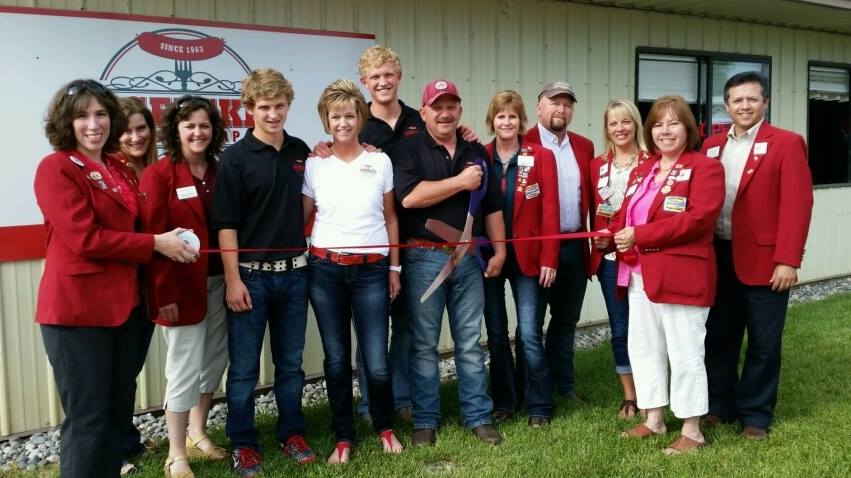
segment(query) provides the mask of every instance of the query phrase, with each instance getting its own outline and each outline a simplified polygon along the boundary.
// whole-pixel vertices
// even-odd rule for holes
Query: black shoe
[[[500,443],[503,439],[502,435],[498,432],[494,426],[490,424],[484,424],[476,427],[471,430],[476,436],[481,441],[495,445]]]
[[[551,420],[549,417],[537,416],[531,416],[528,420],[528,426],[531,428],[541,428],[550,424]]]
[[[434,446],[436,439],[436,430],[432,428],[422,428],[420,429],[414,429],[412,436],[412,446]]]
[[[504,422],[513,418],[513,413],[506,410],[498,409],[493,411],[492,416],[493,422],[497,424]]]

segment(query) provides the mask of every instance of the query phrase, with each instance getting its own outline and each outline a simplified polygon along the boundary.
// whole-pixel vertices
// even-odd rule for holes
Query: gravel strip
[[[58,427],[49,431],[37,433],[27,438],[17,438],[0,443],[0,471],[7,471],[14,468],[32,471],[38,467],[59,462],[59,432]],[[792,292],[789,302],[796,303],[823,299],[832,295],[851,291],[851,276],[797,286]],[[167,437],[164,417],[148,413],[133,417],[133,422],[141,430],[143,440],[159,441]],[[576,347],[581,349],[594,347],[610,339],[610,330],[607,323],[578,329],[576,336]],[[309,406],[325,403],[327,399],[324,379],[304,385],[303,406]],[[275,414],[277,410],[273,391],[259,396],[256,401],[256,415]],[[224,427],[227,408],[225,403],[216,403],[212,408],[208,422],[208,428]],[[446,381],[456,379],[454,359],[450,357],[440,362],[441,381]],[[353,380],[354,395],[360,396],[357,381]],[[489,364],[489,358],[486,353],[485,362]]]

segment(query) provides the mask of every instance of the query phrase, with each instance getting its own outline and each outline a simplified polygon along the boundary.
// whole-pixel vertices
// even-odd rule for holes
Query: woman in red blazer
[[[135,172],[134,182],[137,186],[144,169],[155,162],[157,157],[157,148],[155,140],[155,125],[152,113],[139,99],[131,97],[119,98],[119,104],[127,120],[125,132],[119,137],[120,151],[119,158]],[[140,432],[130,418],[127,427],[128,432],[125,459],[122,464],[121,471],[122,476],[134,471],[136,468],[130,460],[145,451]],[[144,366],[155,325],[145,313],[140,319],[139,353],[135,367],[135,375],[138,376]],[[140,291],[142,304],[146,307],[147,301],[147,295],[143,286]],[[145,276],[144,266],[140,270],[140,283]]]
[[[135,367],[139,346],[140,307],[138,265],[149,260],[155,251],[175,261],[192,262],[198,255],[178,237],[179,229],[156,235],[136,232],[138,213],[144,202],[136,187],[134,173],[114,153],[118,148],[118,138],[124,131],[125,119],[113,94],[94,80],[75,80],[64,86],[54,95],[48,110],[45,133],[55,151],[39,162],[34,183],[36,199],[44,217],[47,234],[47,249],[43,275],[39,289],[35,320],[40,324],[46,352],[52,366],[65,416],[61,429],[60,474],[65,477],[118,476],[124,451],[127,426],[133,411],[135,391]]]
[[[206,433],[206,424],[213,393],[219,386],[227,361],[227,327],[224,300],[225,289],[221,259],[218,254],[205,254],[194,264],[174,264],[162,257],[155,256],[151,262],[148,275],[148,298],[151,314],[162,328],[168,349],[165,363],[166,387],[164,404],[169,440],[169,455],[165,465],[165,476],[170,477],[188,476],[191,472],[186,456],[212,460],[224,459],[227,455],[224,449],[213,445]],[[162,134],[166,155],[143,172],[141,188],[148,200],[142,215],[143,229],[152,232],[167,230],[178,224],[195,232],[200,240],[200,247],[206,249],[218,247],[216,236],[208,227],[216,178],[216,158],[226,139],[223,121],[217,108],[206,99],[196,96],[183,96],[165,110],[162,127]]]
[[[706,444],[699,426],[700,417],[708,410],[707,376],[704,361],[705,325],[709,309],[714,299],[716,270],[713,245],[714,226],[724,199],[724,174],[719,164],[694,151],[700,136],[687,102],[678,96],[667,96],[657,99],[649,112],[643,132],[652,158],[632,171],[624,202],[613,223],[614,242],[620,255],[618,263],[618,286],[628,287],[629,309],[628,351],[632,365],[639,407],[647,410],[646,422],[625,432],[623,436],[640,438],[665,433],[664,407],[669,404],[674,415],[684,420],[681,435],[664,450],[668,455],[696,450]],[[668,365],[670,361],[670,393],[668,389]],[[598,240],[598,245],[604,245],[605,240]]]
[[[644,163],[649,158],[641,131],[642,125],[640,114],[636,106],[630,100],[614,100],[609,102],[605,109],[603,126],[605,153],[593,159],[590,164],[589,173],[590,182],[588,189],[591,193],[591,217],[593,230],[609,228],[614,215],[619,211],[626,193],[630,173],[635,167]],[[618,417],[629,420],[633,418],[638,411],[630,361],[627,349],[628,303],[625,297],[618,297],[616,281],[617,270],[614,252],[604,253],[599,249],[593,247],[591,256],[592,266],[596,272],[605,301],[612,336],[611,340],[616,372],[621,380],[624,397],[619,409]]]
[[[523,400],[522,391],[526,392],[526,404],[530,426],[539,427],[549,423],[553,412],[549,371],[543,348],[541,314],[538,313],[539,301],[538,286],[549,287],[555,280],[559,246],[558,239],[540,240],[507,243],[507,258],[500,276],[485,279],[485,317],[490,355],[491,392],[494,403],[494,420],[500,421],[510,418]],[[511,90],[497,92],[490,102],[485,121],[489,132],[497,137],[487,147],[491,167],[497,170],[500,183],[490,187],[500,187],[505,200],[504,216],[507,238],[518,238],[559,234],[559,210],[557,176],[554,156],[546,147],[523,140],[521,135],[526,123],[525,107],[519,94]],[[506,278],[511,285],[517,312],[517,327],[516,340],[519,345],[517,366],[524,370],[515,370],[509,342],[504,286]]]

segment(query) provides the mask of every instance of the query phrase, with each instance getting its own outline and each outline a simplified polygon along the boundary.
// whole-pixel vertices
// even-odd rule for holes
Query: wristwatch
[[[390,267],[389,265],[389,270],[394,272],[401,273],[402,271],[402,267],[401,265],[397,265],[395,266],[391,265]]]

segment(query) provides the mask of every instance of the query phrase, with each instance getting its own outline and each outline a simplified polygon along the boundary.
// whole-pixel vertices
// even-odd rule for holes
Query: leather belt
[[[307,265],[306,255],[300,255],[279,260],[263,262],[257,261],[239,262],[238,265],[245,268],[256,270],[271,272],[282,272],[297,269]]]
[[[442,244],[438,242],[433,241],[424,239],[411,238],[406,242],[409,244],[414,245],[419,248],[427,249],[432,250],[438,250],[446,252],[451,254],[455,251],[455,246],[451,246]]]
[[[340,253],[329,250],[311,246],[310,253],[322,259],[327,260],[333,263],[346,266],[368,264],[378,262],[386,258],[386,255],[374,253],[361,254],[351,253]]]

